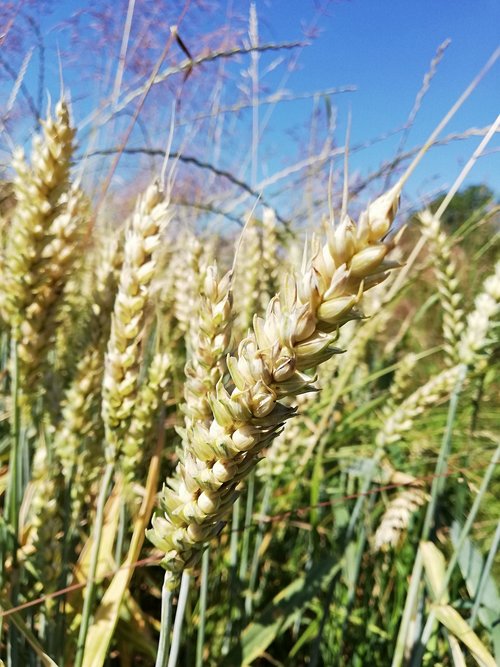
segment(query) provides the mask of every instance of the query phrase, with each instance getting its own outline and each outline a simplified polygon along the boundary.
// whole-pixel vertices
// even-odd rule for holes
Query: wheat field
[[[475,86],[473,82],[399,172],[383,171],[386,181],[376,194],[351,192],[348,174],[349,146],[346,140],[340,197],[332,197],[332,172],[321,182],[327,205],[310,227],[282,219],[264,191],[229,232],[206,223],[179,204],[179,155],[166,149],[163,162],[132,193],[117,189],[105,204],[86,184],[79,151],[86,140],[74,121],[70,88],[49,104],[28,150],[12,147],[9,177],[1,181],[0,230],[0,547],[0,663],[11,666],[212,666],[267,665],[495,667],[500,659],[499,542],[498,328],[500,307],[499,206],[490,190],[460,187],[500,126],[500,117],[477,136],[476,147],[442,196],[414,208],[404,203],[408,180]]]

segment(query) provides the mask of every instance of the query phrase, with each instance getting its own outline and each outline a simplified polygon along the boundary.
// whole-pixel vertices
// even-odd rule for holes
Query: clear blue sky
[[[352,113],[352,142],[367,140],[405,122],[426,72],[439,44],[449,37],[452,41],[442,60],[429,92],[425,98],[409,140],[409,145],[424,141],[429,132],[477,73],[500,43],[500,2],[496,0],[352,0],[332,3],[327,12],[317,23],[322,35],[301,56],[302,71],[294,75],[296,92],[346,83],[355,83],[359,90],[351,96],[335,98],[339,108],[340,131],[344,128],[348,110]],[[460,131],[473,126],[481,127],[491,124],[500,111],[500,60],[483,81],[450,124],[447,131]],[[415,176],[414,182],[428,179],[432,173],[443,175],[445,181],[453,178],[479,138],[466,143],[435,150]],[[298,32],[299,18],[305,3],[298,0],[271,2],[260,0],[257,5],[268,12],[267,19],[269,33],[279,39]],[[500,170],[500,152],[479,160],[471,177],[472,181],[481,180],[498,189]],[[361,161],[360,168],[375,168],[381,160],[387,159],[387,144],[382,144],[352,159]],[[490,143],[489,150],[500,147],[500,137]]]
[[[334,98],[338,111],[337,141],[342,144],[349,111],[352,116],[352,144],[371,139],[404,124],[437,47],[448,37],[452,40],[419,113],[407,147],[421,143],[498,46],[500,31],[500,1],[494,0],[340,0],[329,3],[324,13],[318,13],[319,0],[257,0],[260,41],[285,41],[303,38],[303,27],[313,24],[319,33],[310,46],[301,52],[297,70],[290,74],[286,88],[294,93],[309,92],[346,84],[356,84],[358,92]],[[433,150],[413,179],[410,188],[413,196],[437,186],[451,183],[480,138]],[[446,130],[459,132],[473,126],[482,127],[491,124],[500,110],[500,60]],[[263,143],[268,140],[279,144],[280,159],[267,168],[277,168],[296,159],[295,147],[288,138],[288,128],[303,125],[311,113],[313,103],[309,100],[277,105]],[[484,182],[497,191],[500,171],[500,135],[488,147],[489,155],[479,160],[468,182]],[[351,169],[367,173],[392,156],[398,141],[397,137],[352,156]],[[55,10],[50,17],[41,17],[43,30],[48,31],[57,23],[89,4],[76,0],[55,0]],[[58,91],[56,45],[64,39],[64,31],[50,34],[47,39],[48,86],[54,98]],[[233,11],[241,15],[248,14],[249,0],[232,0]],[[66,84],[78,90],[77,70],[73,68],[66,78]],[[271,89],[284,73],[279,68],[266,80]],[[26,84],[34,84],[35,72],[28,71]],[[219,17],[210,18],[207,28],[214,28]],[[108,6],[108,0],[96,0],[93,5]]]

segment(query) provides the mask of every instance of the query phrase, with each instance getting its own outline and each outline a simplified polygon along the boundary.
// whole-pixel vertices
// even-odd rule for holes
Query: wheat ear
[[[45,266],[44,250],[52,240],[49,230],[54,221],[63,211],[66,205],[61,197],[69,188],[69,174],[75,132],[70,123],[68,107],[62,99],[56,106],[54,119],[48,114],[47,120],[42,122],[42,136],[36,136],[33,141],[32,163],[30,168],[26,162],[22,150],[15,151],[13,162],[15,172],[14,187],[16,202],[2,269],[4,282],[0,304],[4,319],[10,324],[15,338],[19,338],[21,326],[25,320],[26,309],[32,301],[32,295],[43,281]]]
[[[219,533],[238,494],[236,487],[255,465],[262,450],[280,431],[285,420],[294,415],[294,409],[280,403],[280,399],[311,391],[314,378],[304,373],[332,356],[337,350],[332,346],[337,328],[360,315],[357,306],[365,289],[381,282],[394,265],[386,256],[397,241],[387,237],[398,206],[400,187],[396,186],[371,204],[361,216],[357,225],[347,216],[332,230],[327,243],[316,251],[307,270],[295,280],[288,280],[283,292],[271,301],[264,318],[255,317],[253,332],[240,343],[237,354],[228,358],[228,368],[235,387],[226,388],[221,381],[210,398],[213,416],[210,424],[196,424],[188,435],[186,458],[164,488],[161,497],[162,515],[156,515],[148,535],[152,542],[166,554],[163,563],[170,575],[170,585],[175,585],[178,572],[197,565],[205,542]]]
[[[139,199],[126,234],[123,264],[112,318],[111,331],[105,359],[102,411],[109,453],[113,457],[117,452],[118,442],[124,435],[130,423],[137,397],[141,356],[141,346],[145,331],[146,311],[149,301],[152,283],[156,268],[156,258],[162,232],[165,228],[169,219],[168,204],[163,200],[159,185],[154,182]]]
[[[412,516],[427,502],[428,496],[415,477],[399,472],[394,472],[390,480],[390,483],[403,484],[407,487],[400,491],[396,495],[389,503],[381,519],[374,536],[373,542],[375,551],[384,551],[391,547],[395,548],[401,543],[403,533],[408,529]]]
[[[430,211],[423,211],[419,217],[424,229],[424,233],[430,241],[434,258],[434,269],[437,280],[438,291],[441,296],[440,303],[443,318],[442,327],[445,344],[444,349],[446,356],[446,363],[450,366],[459,362],[458,353],[458,343],[464,328],[464,312],[462,306],[463,297],[458,288],[457,268],[452,256],[448,237],[441,227],[440,219],[435,217]]]

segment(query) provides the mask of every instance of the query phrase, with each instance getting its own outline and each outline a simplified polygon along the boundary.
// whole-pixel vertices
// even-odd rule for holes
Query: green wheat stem
[[[196,667],[202,667],[203,663],[203,651],[205,639],[207,602],[208,594],[209,566],[210,557],[209,554],[209,547],[207,547],[204,552],[202,557],[201,572],[200,597],[199,599],[200,609],[200,618],[197,636],[196,659]]]
[[[420,541],[427,541],[433,524],[438,498],[443,486],[442,476],[446,468],[446,463],[450,448],[453,426],[457,412],[459,396],[466,376],[467,367],[463,364],[460,369],[458,379],[450,399],[446,427],[435,468],[431,489],[431,495],[426,512]],[[412,615],[416,603],[423,571],[423,561],[420,548],[414,563],[408,592],[399,629],[391,667],[401,667],[404,657],[407,636]]]
[[[19,522],[19,509],[22,485],[21,478],[20,422],[19,389],[19,373],[18,344],[16,339],[12,339],[11,344],[11,390],[12,412],[10,429],[11,437],[11,455],[9,463],[9,484],[7,496],[7,512],[14,536],[14,543],[17,543],[17,538]],[[14,555],[16,550],[14,547],[13,553]]]
[[[255,494],[255,470],[253,470],[248,481],[247,494],[242,542],[240,557],[240,564],[239,575],[240,581],[244,581],[247,577],[250,543],[250,530],[252,518]]]
[[[186,608],[188,597],[191,578],[187,571],[185,569],[182,574],[181,583],[172,634],[172,640],[168,660],[167,667],[176,667],[182,638],[182,630]]]
[[[492,477],[493,473],[500,458],[500,444],[495,451],[493,458],[488,467],[483,478],[480,488],[474,500],[473,504],[466,521],[461,531],[452,556],[447,567],[441,587],[435,601],[439,603],[447,589],[462,548],[468,536]],[[435,613],[431,610],[428,617],[411,663],[411,667],[415,667],[421,664],[423,654],[432,634],[435,622]]]
[[[162,588],[161,620],[159,641],[157,654],[156,658],[155,667],[166,667],[167,663],[170,646],[170,635],[172,624],[173,609],[172,602],[172,591],[167,584],[167,575],[165,575],[164,584]]]
[[[241,499],[239,497],[233,505],[231,526],[229,564],[229,576],[228,574],[229,587],[228,620],[223,647],[223,654],[228,652],[230,648],[232,638],[233,618],[233,607],[235,600],[235,586],[237,578],[238,549],[239,541],[239,520]]]
[[[258,524],[257,534],[255,540],[254,549],[250,569],[249,583],[245,600],[245,612],[248,617],[252,614],[253,598],[256,588],[260,557],[260,550],[263,540],[265,529],[265,522],[261,520]],[[265,487],[260,512],[261,516],[265,516],[268,512],[273,489],[273,480],[269,479]]]
[[[112,479],[115,464],[111,461],[107,463],[101,484],[97,505],[90,564],[82,612],[82,616],[77,645],[74,667],[81,667],[84,656],[85,644],[89,626],[96,586],[95,578],[98,564],[100,545],[104,520],[104,509],[108,494],[108,490]]]
[[[481,576],[477,590],[474,603],[469,621],[470,626],[473,628],[476,622],[477,617],[482,600],[483,595],[487,581],[500,545],[500,522],[499,520],[495,533]]]

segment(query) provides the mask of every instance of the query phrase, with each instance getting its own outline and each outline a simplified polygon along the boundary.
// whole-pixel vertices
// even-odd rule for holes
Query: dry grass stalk
[[[254,331],[240,343],[237,354],[228,358],[228,366],[234,386],[227,388],[220,382],[215,393],[210,397],[213,415],[210,425],[196,424],[187,444],[187,457],[163,490],[161,504],[164,513],[153,518],[153,527],[148,534],[153,543],[165,553],[164,566],[171,575],[171,584],[175,585],[178,572],[197,565],[206,541],[218,534],[223,527],[227,514],[238,494],[236,487],[255,465],[259,454],[280,432],[284,422],[294,414],[294,409],[284,405],[279,400],[311,391],[314,378],[303,372],[324,362],[338,351],[332,346],[337,328],[360,315],[356,307],[366,289],[383,281],[394,264],[386,256],[398,240],[386,238],[398,207],[400,187],[396,186],[369,206],[356,225],[347,215],[332,231],[327,243],[317,248],[307,270],[296,279],[290,279],[281,294],[271,301],[264,318],[255,317]]]

